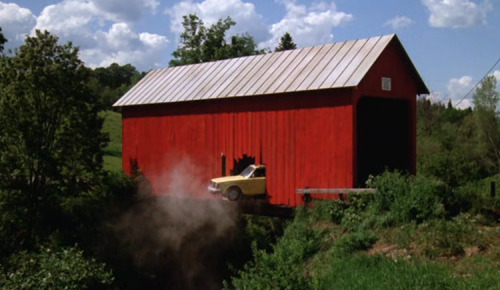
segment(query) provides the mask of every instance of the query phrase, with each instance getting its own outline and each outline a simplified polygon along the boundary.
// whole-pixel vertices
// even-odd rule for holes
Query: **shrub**
[[[310,277],[304,271],[304,263],[316,253],[318,252],[321,241],[322,232],[314,230],[304,219],[308,219],[308,215],[305,210],[299,210],[298,216],[286,229],[283,236],[273,248],[273,251],[269,253],[263,250],[259,250],[254,247],[254,260],[249,264],[245,265],[244,270],[239,272],[240,277],[233,277],[231,283],[231,288],[226,281],[226,288],[247,289],[310,289]]]
[[[408,177],[404,175],[397,171],[395,172],[389,172],[387,171],[382,174],[378,176],[373,179],[373,185],[376,189],[375,199],[374,206],[377,210],[382,211],[389,211],[392,207],[396,200],[403,196],[406,196],[410,191],[410,184],[408,180]]]
[[[26,213],[25,207],[21,206],[26,202],[25,197],[20,191],[10,190],[0,190],[0,262],[12,253],[21,249],[27,245],[25,245],[29,235],[29,228],[27,224]]]
[[[428,219],[442,216],[444,212],[442,203],[443,197],[449,194],[449,189],[445,184],[434,179],[421,176],[416,177],[406,176],[398,172],[386,172],[372,180],[376,190],[374,208],[380,212],[388,211],[390,219],[399,224],[414,221],[420,223]]]
[[[436,180],[420,176],[413,178],[409,178],[408,181],[410,185],[410,191],[405,195],[398,196],[391,208],[391,213],[396,220],[404,223],[414,221],[420,223],[428,219],[442,216],[443,212],[442,197],[447,194],[447,187],[442,183]]]
[[[344,215],[345,210],[348,208],[348,204],[343,201],[339,199],[333,200],[318,200],[314,201],[313,205],[313,209],[309,216],[310,221],[330,221],[336,224],[340,224]]]
[[[54,250],[47,248],[43,248],[38,252],[21,252],[16,254],[11,258],[8,269],[3,271],[0,275],[0,286],[4,289],[90,289],[103,288],[112,284],[114,278],[112,272],[106,269],[105,265],[94,260],[84,257],[82,252],[75,247]]]
[[[482,249],[486,248],[483,234],[478,229],[476,225],[483,219],[479,216],[473,216],[467,213],[455,217],[451,220],[441,219],[432,220],[427,223],[422,225],[421,229],[425,234],[423,238],[425,239],[424,244],[428,244],[423,253],[430,257],[441,256],[455,256],[464,254],[464,250],[467,245],[475,245]]]
[[[268,251],[272,249],[272,245],[275,244],[278,238],[282,236],[287,221],[281,218],[253,215],[243,215],[240,221],[241,225],[240,225],[244,230],[244,238],[248,241],[248,245],[252,242],[254,242],[257,249],[262,249]]]
[[[334,253],[337,255],[346,255],[351,254],[355,252],[369,249],[378,239],[374,233],[370,231],[359,231],[361,232],[356,232],[348,234],[337,241],[334,245]]]

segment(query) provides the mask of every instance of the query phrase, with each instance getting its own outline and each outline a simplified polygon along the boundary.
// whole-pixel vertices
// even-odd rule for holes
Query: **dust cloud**
[[[200,179],[200,169],[195,167],[189,160],[185,160],[173,166],[174,170],[164,174],[160,178],[165,181],[164,187],[166,191],[156,196],[144,191],[148,188],[147,184],[141,184],[142,191],[139,195],[139,199],[130,211],[122,217],[115,228],[116,233],[119,237],[121,245],[130,256],[135,266],[148,281],[148,289],[222,289],[221,281],[228,273],[226,261],[228,256],[234,255],[234,243],[238,235],[237,221],[239,216],[237,206],[231,202],[210,198],[210,194],[206,191],[207,181]],[[206,198],[191,198],[194,192],[206,194]],[[147,183],[147,179],[142,182]]]

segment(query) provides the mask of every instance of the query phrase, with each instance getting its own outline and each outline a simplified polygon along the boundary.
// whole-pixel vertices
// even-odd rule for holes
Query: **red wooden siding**
[[[123,167],[126,172],[131,172],[131,160],[136,161],[143,174],[151,183],[156,194],[176,194],[180,191],[200,197],[212,197],[205,190],[211,177],[221,176],[221,153],[225,153],[227,160],[227,173],[233,166],[233,159],[241,158],[245,154],[255,157],[257,163],[267,164],[267,185],[271,204],[295,206],[303,201],[295,193],[295,188],[312,187],[353,187],[353,124],[352,89],[331,90],[197,102],[164,104],[165,105],[123,107]],[[185,177],[191,172],[195,177],[188,176],[189,182],[185,182],[177,189],[175,185],[177,180]]]
[[[429,92],[397,37],[392,36],[334,44],[327,47],[309,48],[267,56],[258,56],[162,70],[151,73],[114,105],[123,106],[123,170],[131,174],[133,162],[137,164],[157,194],[185,194],[196,197],[213,198],[205,189],[211,178],[221,176],[223,153],[226,157],[226,174],[233,168],[233,161],[246,155],[255,157],[257,163],[267,164],[267,186],[270,204],[296,206],[303,202],[295,192],[296,188],[332,188],[355,187],[365,177],[392,161],[394,167],[416,171],[416,94]],[[272,65],[274,78],[265,78],[254,66],[260,67],[266,59],[277,61]],[[227,65],[235,72],[231,80],[212,73]],[[391,78],[391,91],[382,90],[382,77]],[[299,65],[291,55],[299,55],[307,61]],[[196,79],[201,70],[209,67],[203,78]],[[285,79],[288,91],[279,91]],[[251,67],[245,68],[244,64],[257,60]],[[386,136],[378,139],[390,142],[371,142],[381,136]],[[332,195],[315,195],[316,198],[326,198]],[[292,92],[298,88],[309,91]],[[189,69],[193,74],[184,75]]]
[[[410,134],[410,142],[412,146],[410,154],[412,163],[410,169],[411,173],[416,174],[416,96],[423,90],[417,86],[420,84],[416,82],[418,75],[413,75],[417,72],[409,69],[412,65],[406,53],[399,42],[392,41],[385,49],[363,79],[355,91],[354,104],[354,117],[357,113],[357,105],[361,97],[377,97],[399,99],[403,99],[408,101],[410,105],[410,116],[408,116],[408,123]],[[382,90],[382,77],[387,77],[391,78],[392,87],[391,91],[386,91]],[[354,146],[353,152],[356,152],[357,140],[357,133],[355,129],[353,132]],[[354,164],[354,174],[356,174],[356,155],[353,160]],[[357,118],[353,118],[353,128],[357,128],[356,123]],[[355,183],[357,181],[355,176]]]

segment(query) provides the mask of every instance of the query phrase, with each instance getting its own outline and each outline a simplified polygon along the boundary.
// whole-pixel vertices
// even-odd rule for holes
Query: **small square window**
[[[391,78],[386,77],[382,77],[382,90],[385,91],[391,91],[392,89]]]

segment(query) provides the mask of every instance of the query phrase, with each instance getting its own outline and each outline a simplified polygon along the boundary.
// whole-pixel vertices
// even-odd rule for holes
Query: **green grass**
[[[121,114],[113,111],[105,111],[100,113],[103,118],[104,116],[103,132],[108,133],[109,135],[110,141],[108,145],[104,151],[104,169],[109,171],[113,171],[117,172],[122,170],[122,123]]]
[[[340,259],[332,259],[325,265],[324,272],[319,275],[316,279],[316,289],[457,289],[459,283],[445,266],[436,263],[424,261],[399,261],[380,256],[369,256],[364,254],[360,254]]]
[[[417,258],[395,259],[377,255],[371,256],[362,253],[347,257],[341,259],[335,258],[328,259],[326,263],[322,265],[318,274],[315,278],[314,289],[465,289],[500,289],[500,279],[498,275],[498,267],[486,264],[482,270],[470,269],[461,273],[456,271],[453,267],[444,263]],[[472,264],[468,261],[467,265]]]
[[[104,155],[103,158],[103,168],[108,171],[118,172],[122,170],[122,158],[120,157],[108,155]]]
[[[317,202],[309,209],[298,209],[294,219],[286,228],[283,235],[268,251],[254,249],[254,259],[232,277],[230,282],[226,281],[225,288],[249,289],[500,289],[500,226],[496,220],[478,214],[464,213],[452,218],[432,218],[419,223],[377,223],[380,213],[371,211],[365,200],[352,198],[348,204],[343,205],[338,201]]]

